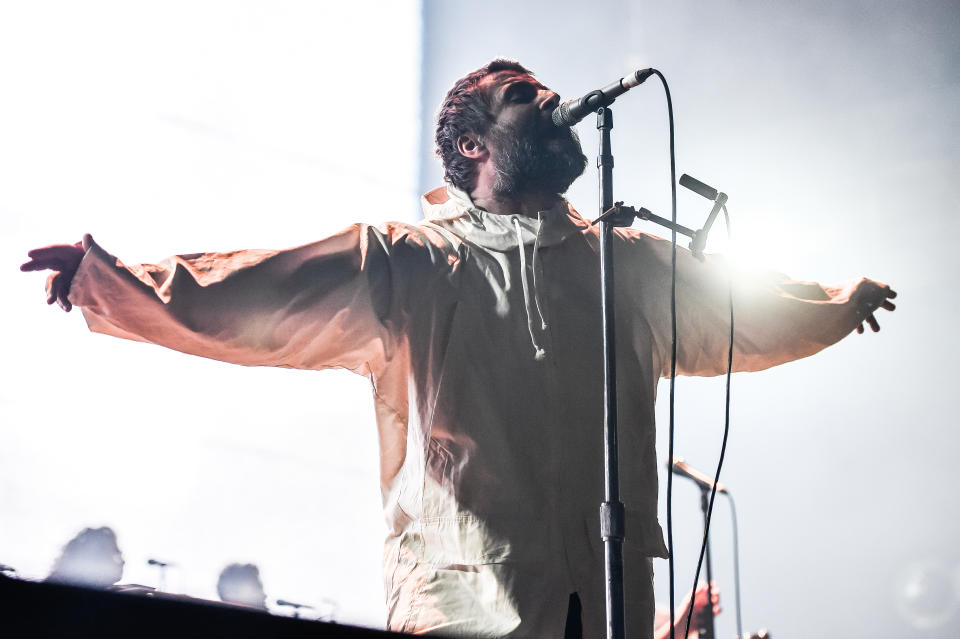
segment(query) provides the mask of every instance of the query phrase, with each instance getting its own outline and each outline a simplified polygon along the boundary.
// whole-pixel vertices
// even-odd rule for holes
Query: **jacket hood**
[[[520,225],[524,244],[538,243],[540,247],[558,244],[571,235],[589,229],[589,223],[582,218],[567,201],[563,200],[551,209],[539,212],[537,219],[525,215],[499,214],[491,213],[476,206],[466,193],[449,184],[430,191],[421,197],[421,202],[425,218],[434,224],[451,232],[460,237],[468,237],[471,242],[492,250],[503,251],[517,250],[518,244],[516,225]]]

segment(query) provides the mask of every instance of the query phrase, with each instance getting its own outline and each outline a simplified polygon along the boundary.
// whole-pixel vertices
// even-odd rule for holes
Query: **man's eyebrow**
[[[501,96],[505,97],[511,89],[522,85],[531,86],[537,89],[546,89],[546,87],[536,80],[528,77],[513,77],[502,84],[500,89],[498,92]]]

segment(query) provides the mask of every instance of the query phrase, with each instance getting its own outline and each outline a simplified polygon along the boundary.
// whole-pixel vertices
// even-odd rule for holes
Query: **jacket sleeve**
[[[379,230],[363,225],[355,225],[325,240],[283,251],[256,250],[175,256],[157,265],[126,266],[95,243],[89,247],[71,284],[70,301],[81,308],[91,331],[161,345],[187,353],[243,365],[315,369],[341,367],[366,375],[383,363],[390,348],[393,301],[388,239]]]
[[[850,281],[837,286],[825,286],[815,283],[794,281],[781,274],[770,271],[746,271],[733,268],[720,256],[707,255],[704,261],[697,260],[687,249],[677,248],[677,336],[678,350],[677,373],[683,375],[710,376],[725,373],[729,348],[730,308],[729,294],[732,288],[734,311],[733,371],[757,371],[812,355],[848,335],[864,318],[858,313],[857,290],[863,279]],[[645,316],[653,332],[661,375],[669,378],[671,342],[670,302],[670,242],[650,236],[639,234],[631,239],[634,258],[632,267],[647,272],[637,311]]]

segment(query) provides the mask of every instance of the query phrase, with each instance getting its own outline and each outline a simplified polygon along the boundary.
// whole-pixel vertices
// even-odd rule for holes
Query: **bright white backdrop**
[[[158,575],[144,563],[149,556],[176,563],[168,575],[168,589],[214,599],[217,574],[228,561],[258,563],[268,596],[324,606],[324,598],[337,601],[340,621],[380,626],[384,617],[378,559],[385,529],[380,512],[376,436],[368,381],[347,373],[246,369],[89,334],[79,313],[65,314],[43,303],[42,276],[17,272],[28,247],[78,240],[85,231],[126,262],[155,261],[173,253],[242,248],[280,248],[318,239],[356,220],[413,219],[417,214],[415,150],[419,134],[420,2],[370,1],[345,4],[308,2],[6,3],[0,6],[0,247],[0,285],[5,292],[0,397],[0,558],[28,577],[44,577],[61,546],[82,527],[108,525],[116,531],[127,562],[123,581],[155,585]]]

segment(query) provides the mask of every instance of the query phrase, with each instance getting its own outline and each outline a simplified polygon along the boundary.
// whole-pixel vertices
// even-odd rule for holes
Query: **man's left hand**
[[[874,314],[877,309],[884,309],[892,312],[897,308],[890,300],[896,298],[897,293],[885,284],[864,278],[858,285],[852,297],[857,307],[857,311],[861,321],[855,330],[862,335],[865,331],[865,324],[869,325],[872,331],[876,332],[880,331],[880,326]]]

